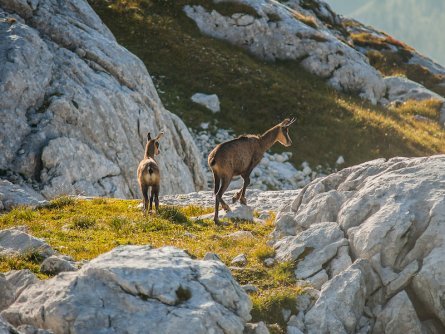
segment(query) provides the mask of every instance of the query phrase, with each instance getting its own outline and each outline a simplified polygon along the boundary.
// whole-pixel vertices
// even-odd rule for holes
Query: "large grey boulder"
[[[376,103],[382,98],[385,90],[385,85],[379,73],[368,62],[366,57],[338,39],[329,29],[322,28],[324,23],[311,13],[302,8],[296,0],[286,5],[272,0],[237,0],[231,1],[251,8],[250,12],[257,14],[247,13],[241,10],[230,16],[225,16],[218,12],[217,7],[213,10],[199,5],[184,6],[184,10],[188,17],[195,21],[201,32],[216,38],[225,40],[242,47],[258,57],[269,60],[279,60],[290,59],[300,61],[302,66],[310,72],[327,80],[330,85],[339,90],[357,93],[364,98]],[[335,15],[324,10],[324,15],[330,16],[331,23],[336,20]],[[312,24],[305,22],[303,17],[309,18]]]
[[[27,255],[33,253],[35,253],[44,258],[46,258],[54,254],[54,250],[46,243],[41,239],[32,236],[21,229],[17,228],[9,228],[11,229],[0,230],[0,255]]]
[[[34,191],[31,187],[24,185],[16,185],[6,180],[0,179],[0,210],[9,210],[16,206],[24,206],[37,207],[42,205],[46,203],[45,199],[38,192]]]
[[[0,314],[14,326],[26,324],[51,330],[57,333],[95,333],[103,331],[110,333],[243,333],[245,323],[250,319],[250,312],[252,305],[247,295],[232,277],[228,268],[218,261],[203,261],[191,259],[184,251],[171,247],[153,249],[148,246],[124,246],[115,249],[96,258],[76,272],[61,273],[55,277],[35,284],[26,289],[12,305]]]
[[[120,197],[138,197],[139,193],[136,180],[137,165],[143,154],[147,130],[156,133],[164,129],[165,135],[161,144],[163,148],[158,159],[163,174],[162,193],[177,193],[194,191],[206,185],[198,151],[188,130],[182,121],[163,107],[149,74],[141,61],[117,43],[114,37],[85,0],[43,1],[0,0],[0,28],[2,34],[0,44],[0,169],[15,172],[39,184],[42,194],[47,197],[63,194],[79,193]]]
[[[395,328],[406,328],[401,325],[408,316],[413,322],[413,332],[421,327],[433,333],[445,331],[445,316],[443,302],[445,291],[445,175],[445,154],[423,158],[395,158],[388,160],[380,159],[344,169],[337,173],[313,181],[297,195],[290,208],[277,216],[286,216],[285,224],[277,224],[273,236],[277,253],[276,259],[280,261],[297,259],[296,272],[311,274],[311,268],[321,275],[326,271],[329,281],[323,284],[317,303],[307,313],[304,321],[309,333],[328,333],[327,328],[335,328],[335,333],[365,333],[374,329],[375,333],[385,332],[392,333]],[[312,255],[337,243],[344,236],[346,243],[336,247],[336,252],[323,252],[319,262],[308,261]],[[329,228],[334,231],[338,228],[337,234],[314,233],[322,227]],[[315,284],[315,276],[307,279]]]

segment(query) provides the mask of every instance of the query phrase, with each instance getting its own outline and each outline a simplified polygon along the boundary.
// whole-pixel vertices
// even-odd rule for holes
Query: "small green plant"
[[[49,209],[60,209],[64,207],[73,205],[76,203],[76,199],[74,197],[66,195],[64,195],[56,198],[50,201],[45,207]]]
[[[110,223],[110,228],[116,233],[122,232],[124,229],[128,227],[131,223],[127,218],[117,216],[119,217],[113,217]]]
[[[172,206],[161,206],[159,210],[159,216],[164,219],[168,220],[172,222],[181,224],[189,222],[188,221],[187,217],[179,208]]]
[[[94,218],[86,216],[77,216],[79,217],[74,217],[72,223],[72,228],[84,230],[85,229],[89,229],[95,226],[96,224],[96,222]]]
[[[297,314],[296,305],[296,297],[301,292],[299,287],[289,288],[282,289],[265,290],[260,294],[251,296],[253,304],[251,313],[253,322],[264,321],[271,324],[277,324],[286,329],[286,322],[283,316],[282,310],[285,309],[290,310],[293,314]]]

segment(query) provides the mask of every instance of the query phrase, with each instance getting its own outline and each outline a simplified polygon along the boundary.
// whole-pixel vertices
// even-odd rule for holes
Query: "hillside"
[[[327,0],[334,10],[347,17],[353,18],[378,29],[386,32],[414,47],[420,52],[432,58],[441,64],[445,64],[445,44],[436,41],[441,40],[442,32],[445,27],[444,20],[445,6],[444,2],[432,0],[416,1],[392,0],[383,2],[378,0],[367,1],[347,0]]]
[[[410,102],[399,108],[386,109],[372,105],[356,97],[340,93],[331,88],[321,79],[307,72],[295,60],[267,62],[251,56],[241,49],[222,41],[204,36],[182,10],[184,5],[200,3],[207,5],[206,1],[114,1],[95,0],[90,2],[99,15],[111,30],[119,42],[142,59],[153,76],[162,100],[168,109],[180,116],[190,128],[198,129],[202,122],[209,122],[215,127],[232,129],[239,134],[249,132],[258,133],[287,116],[295,116],[298,120],[291,135],[295,144],[291,148],[293,153],[292,161],[298,165],[305,160],[314,165],[333,165],[339,155],[344,155],[347,166],[380,156],[389,157],[398,155],[417,156],[444,152],[445,139],[443,130],[432,122],[422,122],[420,115],[436,120],[441,103],[429,102]],[[216,93],[221,101],[221,112],[214,115],[190,101],[190,97],[197,92]],[[221,3],[218,8],[223,14],[248,10],[244,7]]]

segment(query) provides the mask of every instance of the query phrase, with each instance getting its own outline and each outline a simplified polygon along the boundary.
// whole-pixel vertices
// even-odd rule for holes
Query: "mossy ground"
[[[50,202],[49,206],[33,210],[25,207],[17,208],[6,214],[0,215],[0,230],[21,225],[27,226],[30,234],[43,239],[54,249],[63,254],[72,256],[76,261],[89,260],[120,245],[150,245],[154,247],[173,246],[186,250],[191,256],[202,259],[206,252],[213,252],[219,255],[223,262],[228,266],[233,258],[241,253],[245,254],[249,261],[245,268],[231,271],[233,275],[240,284],[254,284],[259,288],[259,292],[251,295],[254,305],[252,313],[254,320],[263,320],[284,325],[281,313],[276,311],[277,307],[285,307],[291,309],[302,287],[296,285],[293,273],[293,265],[289,263],[277,264],[270,268],[264,267],[263,260],[273,255],[273,249],[265,244],[273,228],[274,215],[263,225],[240,221],[237,228],[233,223],[223,227],[216,227],[212,220],[202,220],[194,221],[189,218],[213,211],[212,209],[193,206],[181,207],[161,206],[159,215],[143,215],[138,207],[139,200],[123,200],[104,198],[98,198],[90,200],[77,199],[70,197],[61,197]],[[0,257],[0,272],[6,272],[10,270],[29,269],[43,279],[49,278],[39,271],[41,261],[34,253],[18,257]],[[255,238],[244,238],[238,239],[228,238],[226,235],[239,230],[251,231]]]
[[[233,129],[237,134],[248,133],[259,133],[286,117],[296,117],[297,121],[290,132],[294,143],[289,149],[293,152],[292,162],[299,164],[305,160],[314,165],[333,165],[339,155],[343,155],[348,166],[379,157],[408,156],[419,156],[445,152],[445,132],[432,122],[426,125],[409,114],[401,112],[397,109],[386,110],[369,104],[358,98],[339,93],[327,86],[324,81],[308,73],[294,61],[268,63],[253,57],[241,49],[201,34],[192,20],[185,15],[182,9],[185,4],[200,4],[224,13],[251,12],[253,8],[237,7],[223,2],[216,5],[207,0],[90,0],[91,5],[114,34],[119,42],[144,61],[149,72],[153,76],[162,100],[168,109],[181,117],[189,127],[198,128],[201,122],[209,122],[217,127]],[[215,93],[220,97],[222,111],[215,115],[189,100],[196,92]],[[420,108],[431,108],[429,113],[435,121],[438,117],[437,103],[423,103]],[[277,145],[273,149],[278,151],[283,148]]]

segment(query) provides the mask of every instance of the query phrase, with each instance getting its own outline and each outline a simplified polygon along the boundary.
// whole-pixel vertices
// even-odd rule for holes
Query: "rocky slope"
[[[296,277],[310,282],[321,291],[314,305],[305,311],[298,326],[301,331],[309,333],[326,333],[333,330],[337,333],[442,333],[445,329],[445,317],[443,301],[445,282],[444,260],[445,248],[445,174],[443,168],[445,160],[444,155],[424,158],[395,158],[387,161],[377,160],[353,167],[317,180],[304,188],[290,206],[279,214],[273,238],[277,261],[294,260],[297,264],[295,271]]]
[[[223,10],[221,2],[214,2],[214,5],[188,5],[184,7],[185,13],[194,20],[202,32],[216,38],[226,40],[233,44],[243,47],[256,56],[268,60],[296,60],[308,71],[327,80],[330,85],[339,90],[357,94],[373,103],[387,104],[396,100],[419,99],[417,100],[438,99],[443,104],[445,100],[443,96],[427,91],[419,81],[416,90],[422,90],[422,94],[413,95],[411,90],[406,87],[404,78],[394,77],[387,81],[377,69],[370,65],[367,52],[363,52],[358,40],[354,41],[353,34],[357,33],[347,29],[369,29],[360,24],[346,24],[344,20],[332,11],[326,3],[317,0],[305,1],[296,0],[279,2],[272,0],[253,1],[247,0],[231,1],[232,7]],[[410,50],[403,59],[403,65],[415,64],[431,76],[443,75],[444,70],[441,66],[418,54],[414,50]],[[401,43],[385,35],[372,29],[366,33],[374,39],[388,43],[379,47],[398,53]],[[445,106],[443,106],[437,119],[441,125],[445,124]],[[396,85],[399,89],[400,95],[396,97],[389,93]]]
[[[123,197],[137,197],[136,167],[143,154],[147,130],[154,133],[165,130],[159,161],[164,175],[162,193],[189,192],[203,187],[205,182],[198,152],[189,132],[180,119],[164,109],[145,67],[141,61],[118,44],[109,31],[85,0],[55,1],[42,1],[0,0],[0,114],[2,121],[0,125],[0,173],[17,182],[25,181],[32,184],[46,197],[69,193]]]

